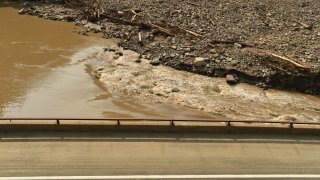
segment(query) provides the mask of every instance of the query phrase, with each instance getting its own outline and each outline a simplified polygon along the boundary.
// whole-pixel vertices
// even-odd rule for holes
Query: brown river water
[[[90,36],[82,36],[77,33],[80,29],[71,23],[51,21],[25,15],[18,15],[17,8],[13,8],[11,4],[0,4],[0,117],[71,117],[94,118],[181,118],[258,119],[289,119],[293,117],[300,120],[307,120],[320,121],[320,97],[290,92],[274,90],[264,91],[251,85],[241,84],[234,86],[228,86],[223,79],[211,78],[174,70],[161,66],[153,70],[146,65],[137,67],[134,62],[130,67],[128,59],[124,60],[128,65],[108,71],[109,67],[100,63],[99,56],[103,48],[114,45],[115,40],[102,39],[99,34],[90,34]],[[166,103],[167,105],[147,102],[153,102],[150,98],[155,97],[143,93],[136,99],[127,98],[116,90],[111,93],[107,90],[108,85],[120,89],[125,89],[129,92],[134,92],[139,81],[135,84],[128,82],[118,82],[114,81],[117,77],[130,78],[131,71],[141,71],[148,68],[149,75],[142,82],[152,84],[151,79],[157,79],[163,87],[172,88],[173,83],[185,85],[178,88],[182,91],[171,98],[177,103]],[[92,70],[100,66],[105,67],[104,84],[99,81],[91,75]],[[157,102],[164,102],[163,97],[158,97]],[[210,90],[217,87],[221,89],[216,92]],[[188,108],[189,104],[196,109]],[[117,66],[109,63],[110,67]]]
[[[103,48],[115,43],[110,40],[104,40],[96,35],[84,36],[76,34],[77,28],[71,23],[49,21],[35,17],[18,15],[17,9],[10,7],[11,5],[1,4],[0,9],[0,79],[1,83],[0,90],[0,117],[85,117],[98,118],[103,117],[107,118],[128,117],[144,118],[148,117],[153,118],[207,118],[212,116],[193,109],[145,103],[141,104],[127,98],[115,97],[108,93],[102,84],[89,75],[90,67],[87,61],[94,61],[93,55]]]

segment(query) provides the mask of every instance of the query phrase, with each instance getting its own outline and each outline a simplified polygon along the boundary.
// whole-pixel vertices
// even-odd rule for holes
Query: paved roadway
[[[44,179],[50,176],[107,176],[120,175],[124,178],[128,175],[147,175],[139,178],[149,177],[158,178],[161,176],[148,176],[152,175],[244,175],[268,175],[291,174],[309,175],[320,174],[320,137],[305,136],[269,135],[234,135],[200,134],[154,134],[124,133],[48,133],[2,133],[0,143],[0,177],[15,176],[23,177],[40,176]],[[188,178],[183,176],[176,176],[184,179]],[[200,178],[203,176],[194,176]]]

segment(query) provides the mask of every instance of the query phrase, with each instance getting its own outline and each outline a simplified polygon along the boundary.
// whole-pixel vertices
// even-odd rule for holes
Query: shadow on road
[[[273,135],[237,134],[224,134],[202,133],[117,133],[101,132],[97,133],[93,132],[92,133],[84,132],[9,132],[5,133],[1,132],[0,135],[0,142],[19,142],[32,141],[30,142],[38,141],[42,142],[63,141],[79,142],[84,141],[97,142],[101,141],[102,142],[168,142],[177,143],[181,142],[186,143],[190,142],[191,143],[268,143],[291,144],[295,143],[304,144],[320,144],[320,137],[316,136],[288,135]]]

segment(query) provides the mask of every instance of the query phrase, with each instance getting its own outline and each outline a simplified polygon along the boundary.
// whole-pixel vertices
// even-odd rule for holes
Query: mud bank
[[[105,48],[105,52],[98,53],[98,58],[101,64],[100,66],[95,68],[94,76],[104,83],[110,93],[123,97],[129,97],[141,102],[153,102],[173,105],[185,106],[198,109],[216,115],[222,115],[232,119],[291,120],[299,120],[320,121],[320,99],[316,97],[296,93],[292,93],[276,90],[269,90],[265,91],[260,88],[244,84],[240,84],[236,86],[230,86],[226,84],[224,79],[218,78],[213,78],[182,71],[177,71],[174,69],[163,65],[155,66],[151,65],[147,59],[139,58],[139,54],[129,50],[123,50],[122,48],[115,47],[111,48]]]
[[[237,0],[217,1],[207,1],[203,0],[195,2],[187,1],[180,1],[144,0],[137,3],[133,1],[115,1],[106,0],[98,2],[93,0],[90,4],[75,3],[71,4],[40,4],[22,9],[20,12],[54,20],[74,21],[77,25],[85,27],[86,31],[79,32],[86,35],[87,31],[102,32],[106,38],[115,37],[123,40],[118,44],[127,49],[134,50],[146,59],[158,61],[162,64],[180,70],[187,71],[212,77],[224,77],[228,74],[233,74],[239,77],[239,82],[244,82],[266,88],[270,87],[280,89],[293,90],[313,94],[320,94],[320,44],[320,25],[317,20],[320,16],[320,2],[316,0],[304,1],[300,0],[296,1],[289,0],[279,1],[260,0],[248,1]]]

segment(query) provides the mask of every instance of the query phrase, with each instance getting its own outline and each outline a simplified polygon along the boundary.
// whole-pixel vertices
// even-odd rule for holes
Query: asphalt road
[[[193,134],[154,134],[124,133],[49,133],[2,133],[0,143],[0,177],[6,177],[10,176],[19,177],[42,176],[108,176],[119,175],[123,176],[132,175],[246,175],[299,174],[305,175],[320,174],[320,137],[305,136],[271,135],[243,135]]]

